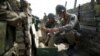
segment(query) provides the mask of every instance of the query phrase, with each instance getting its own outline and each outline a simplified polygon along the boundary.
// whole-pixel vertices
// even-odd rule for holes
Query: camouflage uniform
[[[17,55],[20,56],[31,56],[32,55],[31,51],[32,52],[31,46],[32,48],[32,44],[31,40],[32,42],[31,38],[32,40],[30,30],[32,23],[32,17],[30,11],[29,4],[25,1],[24,0],[23,5],[21,9],[21,13],[19,13],[20,18],[21,17],[19,22],[17,23],[16,32],[16,43],[18,44],[18,48],[16,52],[18,52]]]
[[[54,47],[54,33],[50,33],[46,32],[48,38],[49,36],[50,38],[50,39],[48,43],[49,44],[45,43],[45,44],[49,46],[50,47]],[[47,28],[54,28],[57,23],[56,22],[56,21],[52,22],[47,22],[45,26]]]
[[[27,10],[29,9],[27,8],[23,8],[26,9],[26,10],[22,12],[15,10],[13,12],[13,9],[11,5],[8,3],[12,1],[7,2],[9,1],[4,1],[4,4],[0,4],[0,13],[1,11],[0,18],[1,18],[0,21],[4,22],[4,28],[7,22],[7,28],[6,32],[7,30],[6,34],[5,47],[2,49],[4,49],[3,54],[1,52],[0,55],[5,56],[12,56],[12,53],[14,55],[15,54],[17,56],[31,56],[31,36],[30,32],[31,20],[32,22],[31,17]],[[0,38],[2,38],[1,36]]]
[[[79,23],[78,22],[77,16],[73,14],[70,14],[68,15],[67,20],[64,20],[65,19],[61,20],[61,22],[60,22],[61,26],[59,27],[60,33],[59,33],[56,36],[58,35],[64,36],[64,38],[66,38],[68,43],[73,44],[75,40],[75,37],[73,36],[75,32],[77,32],[77,30],[79,30]],[[61,40],[57,37],[57,39]],[[71,36],[69,34],[71,34]],[[68,35],[68,36],[65,35]],[[69,36],[69,37],[68,36]],[[61,37],[60,38],[61,38]],[[58,41],[58,40],[57,41]]]
[[[3,31],[1,31],[3,35],[1,37],[0,35],[0,39],[3,41],[1,41],[2,45],[1,43],[2,47],[1,46],[2,50],[0,49],[2,52],[0,52],[0,55],[3,56],[8,56],[6,55],[10,56],[11,56],[11,55],[13,51],[12,48],[13,50],[13,46],[15,39],[15,28],[11,23],[11,21],[16,20],[18,15],[16,15],[18,14],[12,11],[11,10],[9,5],[10,5],[8,1],[2,1],[2,3],[0,3],[0,22],[1,26],[0,24],[1,27],[0,27],[2,30]],[[3,29],[1,28],[3,27]],[[3,37],[3,38],[2,39],[2,37]],[[2,25],[3,25],[3,26],[2,26]]]
[[[61,26],[59,28],[58,26],[60,33],[56,34],[55,44],[56,42],[56,44],[63,43],[68,43],[69,45],[69,49],[68,47],[67,54],[70,56],[72,56],[75,51],[76,41],[77,43],[77,36],[76,38],[75,33],[79,32],[78,31],[76,31],[80,29],[78,20],[76,15],[72,14],[68,14],[67,19],[68,20],[65,19],[61,20]]]

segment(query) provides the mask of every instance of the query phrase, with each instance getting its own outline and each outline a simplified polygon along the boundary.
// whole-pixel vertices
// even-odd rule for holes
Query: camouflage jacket
[[[69,14],[67,18],[67,20],[63,20],[65,19],[61,20],[61,26],[59,27],[60,31],[69,31],[74,29],[75,30],[79,30],[80,26],[79,28],[79,23],[76,15],[74,14]]]

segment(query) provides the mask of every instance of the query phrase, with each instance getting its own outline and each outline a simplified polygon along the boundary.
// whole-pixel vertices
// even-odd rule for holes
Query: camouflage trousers
[[[63,34],[59,34],[55,36],[55,42],[56,44],[63,43],[67,43],[71,45],[72,45],[77,42],[78,37],[74,35],[77,33],[74,31],[68,31],[70,32],[66,32]]]

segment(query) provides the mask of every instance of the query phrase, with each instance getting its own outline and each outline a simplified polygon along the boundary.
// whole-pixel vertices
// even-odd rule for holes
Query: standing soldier
[[[8,0],[2,0],[0,1],[0,27],[2,29],[2,31],[0,30],[1,33],[0,33],[0,41],[2,42],[0,43],[1,45],[0,45],[0,50],[2,51],[0,52],[0,56],[11,56],[11,54],[12,54],[13,50],[12,49],[13,49],[13,45],[14,45],[15,38],[16,36],[15,36],[16,34],[15,34],[16,33],[16,28],[13,22],[15,22],[15,20],[17,20],[18,19],[18,14],[16,12],[12,11],[12,8],[9,2],[8,2]],[[5,31],[3,32],[3,31]],[[1,40],[2,40],[2,41]],[[2,43],[2,44],[1,43]]]
[[[32,23],[32,21],[31,10],[29,6],[31,5],[26,1],[24,0],[20,0],[20,9],[19,14],[20,18],[18,19],[20,19],[18,23],[17,22],[16,33],[16,42],[18,45],[17,53],[18,51],[17,55],[20,56],[31,56],[32,55],[31,51],[32,53],[32,47],[31,49],[32,45],[31,47],[32,43],[32,42],[31,38],[32,40],[31,36],[32,36],[30,32],[31,27]]]
[[[1,37],[0,35],[0,40],[2,40],[0,44],[0,48],[1,46],[0,51],[1,49],[0,54],[0,56],[15,56],[13,55],[18,56],[30,56],[32,55],[31,50],[32,50],[31,47],[32,42],[31,44],[31,38],[32,34],[30,32],[31,25],[32,23],[32,19],[30,11],[31,11],[31,10],[28,3],[25,1],[21,0],[21,6],[17,6],[16,4],[18,1],[15,0],[12,2],[11,0],[1,0],[0,3],[1,1],[0,6],[0,29],[1,27],[0,31],[1,33],[1,28],[3,33],[1,34],[0,32]],[[6,45],[1,45],[1,43],[5,44]],[[15,7],[18,9],[13,8]],[[15,3],[13,3],[13,2],[17,2]],[[20,4],[19,2],[18,5]],[[10,4],[12,3],[12,5]],[[20,7],[22,8],[19,8]]]

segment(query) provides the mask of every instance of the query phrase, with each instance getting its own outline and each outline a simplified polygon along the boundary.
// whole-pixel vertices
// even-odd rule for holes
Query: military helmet
[[[53,13],[49,13],[48,16],[49,19],[54,19],[54,17],[55,17]]]
[[[62,5],[57,5],[56,8],[56,14],[59,14],[66,11],[66,8]]]

